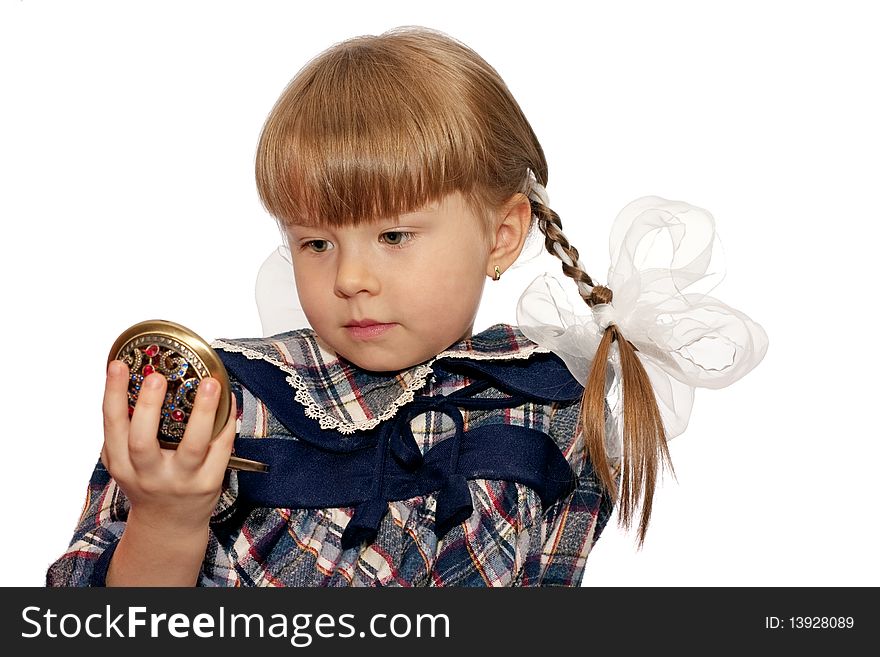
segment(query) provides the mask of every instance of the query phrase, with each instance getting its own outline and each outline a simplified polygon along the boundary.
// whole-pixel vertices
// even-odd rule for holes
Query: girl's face
[[[298,293],[303,310],[323,346],[364,369],[375,371],[401,370],[423,362],[463,338],[470,336],[487,275],[489,250],[478,219],[457,191],[417,212],[342,228],[291,226],[287,231]]]

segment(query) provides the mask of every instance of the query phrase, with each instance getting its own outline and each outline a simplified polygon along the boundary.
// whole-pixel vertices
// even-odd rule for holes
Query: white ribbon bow
[[[560,356],[573,376],[584,386],[605,327],[614,322],[624,337],[638,348],[636,352],[652,384],[668,440],[684,432],[692,410],[694,387],[724,388],[745,375],[763,359],[769,343],[765,330],[743,313],[702,292],[693,292],[699,286],[705,286],[715,274],[706,274],[717,238],[711,213],[683,202],[667,200],[656,196],[646,196],[629,203],[615,218],[610,237],[610,263],[607,287],[613,291],[612,302],[591,307],[582,302],[578,312],[573,311],[558,280],[547,274],[537,277],[521,296],[517,309],[518,326],[528,338]],[[621,376],[619,354],[613,342],[609,357],[619,382]],[[723,266],[718,280],[707,289],[713,289],[723,277]],[[583,293],[593,289],[581,283]]]

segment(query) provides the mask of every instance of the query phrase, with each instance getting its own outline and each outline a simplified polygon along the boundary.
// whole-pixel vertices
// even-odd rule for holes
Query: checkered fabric
[[[578,586],[582,580],[587,557],[611,515],[612,506],[589,462],[582,459],[582,438],[577,429],[578,401],[528,401],[513,408],[461,410],[465,429],[498,423],[543,431],[553,440],[577,477],[573,492],[544,508],[538,494],[526,485],[512,481],[485,479],[467,480],[474,512],[439,539],[434,531],[437,491],[406,499],[389,501],[374,540],[346,549],[340,541],[354,508],[272,508],[256,506],[240,499],[237,473],[229,470],[210,527],[209,539],[198,585],[209,586]],[[455,374],[434,365],[441,358],[492,362],[513,360],[527,368],[541,350],[514,327],[499,324],[456,344],[427,363],[399,373],[371,373],[322,350],[311,330],[293,331],[266,338],[215,341],[214,348],[270,363],[284,372],[289,389],[289,403],[301,405],[328,445],[342,445],[404,410],[414,395],[448,395],[477,381],[476,373]],[[84,510],[68,549],[47,571],[48,586],[102,586],[113,551],[125,528],[130,502],[99,461],[89,482]],[[230,377],[239,408],[237,440],[298,438],[242,381]],[[422,454],[454,435],[457,428],[447,414],[431,410],[411,418],[411,432]],[[492,385],[481,396],[502,397],[505,393]],[[606,431],[615,430],[606,404]]]

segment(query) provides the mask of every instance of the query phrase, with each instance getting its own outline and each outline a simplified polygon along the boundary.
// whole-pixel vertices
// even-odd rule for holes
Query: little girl
[[[641,501],[639,540],[644,540],[658,465],[668,458],[663,422],[645,368],[616,321],[603,324],[588,380],[577,380],[568,359],[527,338],[519,328],[500,324],[471,335],[485,281],[498,279],[515,263],[534,224],[589,307],[611,307],[612,289],[593,284],[546,198],[547,162],[529,123],[497,72],[472,50],[444,34],[421,28],[402,28],[339,43],[309,62],[286,88],[265,123],[256,156],[256,178],[262,202],[279,223],[291,253],[298,296],[311,327],[263,338],[218,340],[213,343],[231,377],[233,416],[216,439],[211,434],[220,391],[215,379],[202,380],[183,440],[176,451],[162,450],[155,439],[166,382],[159,373],[148,375],[130,420],[126,394],[129,372],[121,360],[110,363],[104,399],[105,445],[91,479],[84,511],[69,548],[48,570],[48,585],[355,586],[579,586],[586,560],[616,504],[627,527]],[[623,448],[612,449],[618,419],[605,394],[616,378],[608,360],[623,367]],[[269,464],[268,473],[226,470],[232,453]]]

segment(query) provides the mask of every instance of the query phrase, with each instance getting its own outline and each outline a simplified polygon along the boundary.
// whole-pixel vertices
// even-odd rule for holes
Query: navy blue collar
[[[464,431],[461,409],[515,408],[526,403],[576,402],[584,391],[555,354],[532,351],[511,357],[509,350],[493,360],[490,351],[451,350],[430,361],[430,376],[466,375],[472,383],[448,395],[411,395],[411,399],[394,408],[393,414],[373,427],[347,434],[321,427],[320,420],[310,416],[291,386],[291,366],[280,367],[278,357],[256,358],[257,350],[217,350],[232,378],[257,396],[296,440],[285,437],[252,438],[238,437],[235,446],[235,454],[269,464],[269,473],[238,472],[239,498],[253,505],[284,508],[306,508],[355,507],[355,513],[343,535],[344,549],[374,538],[389,502],[437,491],[436,528],[439,537],[471,515],[473,509],[467,479],[496,479],[520,482],[537,491],[545,507],[569,492],[575,484],[574,474],[554,441],[540,430],[505,424],[491,424]],[[456,426],[455,436],[439,443],[422,455],[410,429],[411,419],[431,409],[451,417]],[[347,381],[366,377],[381,393],[400,380],[395,374],[385,373],[389,383],[385,387],[377,374],[366,372],[345,361],[335,365],[348,368]],[[286,342],[278,346],[287,355],[297,348],[286,333]],[[491,387],[504,394],[502,398],[475,396]]]

